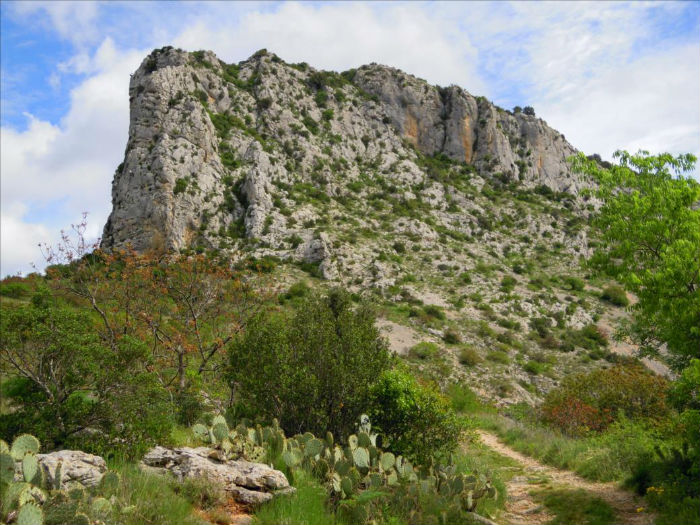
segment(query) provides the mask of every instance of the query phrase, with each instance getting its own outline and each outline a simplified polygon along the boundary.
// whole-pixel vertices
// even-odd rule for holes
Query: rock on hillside
[[[258,255],[268,254],[316,265],[326,278],[358,277],[381,286],[391,282],[392,269],[374,259],[378,250],[369,243],[364,251],[352,247],[346,236],[358,231],[382,231],[381,211],[390,208],[395,216],[406,218],[395,226],[395,233],[431,243],[449,230],[465,236],[479,235],[481,212],[470,194],[493,182],[525,190],[536,188],[570,196],[573,210],[585,209],[577,195],[586,182],[570,171],[565,160],[576,151],[561,135],[534,116],[510,113],[456,86],[441,88],[393,68],[373,64],[342,73],[318,71],[305,64],[288,64],[264,49],[240,64],[225,64],[209,51],[189,53],[169,47],[153,51],[132,76],[129,90],[131,107],[130,126],[124,161],[115,172],[112,190],[113,210],[104,229],[103,248],[132,247],[137,250],[233,249],[244,246]],[[576,240],[576,250],[585,249],[585,239]]]
[[[254,463],[243,460],[220,460],[213,450],[205,447],[191,448],[187,447],[172,449],[157,446],[149,451],[142,460],[141,469],[161,474],[171,473],[180,481],[191,478],[198,479],[205,479],[223,489],[236,501],[244,505],[253,507],[270,500],[277,495],[293,493],[295,489],[291,487],[284,473],[260,463]]]

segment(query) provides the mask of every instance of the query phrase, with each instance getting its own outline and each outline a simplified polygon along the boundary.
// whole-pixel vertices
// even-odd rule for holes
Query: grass
[[[338,523],[336,516],[330,512],[326,505],[327,497],[326,490],[309,475],[301,471],[297,471],[294,482],[297,491],[289,497],[279,497],[264,505],[255,513],[253,525],[332,525]]]
[[[656,445],[664,446],[664,441],[653,433],[639,424],[624,420],[613,424],[606,432],[580,438],[569,437],[546,427],[530,422],[513,421],[497,414],[481,414],[472,423],[478,427],[495,432],[507,444],[516,450],[555,467],[574,471],[584,478],[595,481],[623,481],[631,475],[635,467],[642,459],[651,455]]]
[[[196,484],[187,483],[179,484],[168,477],[142,472],[137,465],[129,464],[111,466],[111,469],[120,473],[122,481],[115,494],[118,500],[124,503],[124,508],[130,508],[128,512],[121,512],[118,517],[118,523],[125,525],[198,525],[207,524],[204,520],[193,513],[194,507],[193,502],[201,505],[206,501],[211,501],[215,496],[211,495],[205,496],[205,491],[211,490],[215,494],[215,489],[207,487],[200,483]]]
[[[490,479],[497,492],[496,499],[485,498],[478,503],[476,512],[482,516],[492,517],[505,506],[507,495],[506,482],[521,471],[521,466],[518,462],[501,455],[479,442],[467,441],[462,449],[455,455],[455,465],[458,472],[483,474]]]
[[[535,499],[539,501],[556,516],[550,523],[552,525],[607,525],[613,523],[615,519],[615,513],[608,503],[596,496],[592,495],[581,489],[576,490],[556,489],[555,490],[538,492],[534,494]]]

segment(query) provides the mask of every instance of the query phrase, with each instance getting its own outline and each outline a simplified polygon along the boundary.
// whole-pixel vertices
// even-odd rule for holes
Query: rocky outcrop
[[[528,184],[543,184],[554,190],[576,193],[585,185],[584,181],[571,173],[566,160],[577,152],[559,132],[548,127],[543,120],[521,113],[514,114],[497,107],[481,97],[474,97],[456,85],[444,88],[430,86],[424,81],[395,69],[384,66],[373,65],[359,68],[355,80],[359,86],[379,99],[392,124],[405,139],[427,155],[443,154],[455,160],[478,165],[483,171],[504,173],[510,178]]]
[[[45,454],[38,454],[39,464],[46,476],[48,483],[52,486],[56,486],[55,477],[59,463],[61,464],[61,477],[62,485],[68,488],[72,486],[79,485],[86,487],[96,486],[100,481],[107,470],[107,466],[105,461],[102,457],[86,453],[81,451],[67,450],[63,450]]]
[[[220,486],[242,505],[255,506],[270,500],[276,495],[289,493],[293,490],[284,474],[265,465],[241,460],[221,461],[213,450],[205,447],[168,449],[158,446],[149,451],[142,460],[141,465],[144,470],[160,473],[170,473],[181,481],[188,478],[203,478]]]
[[[374,263],[380,248],[358,249],[339,239],[336,219],[341,218],[357,232],[393,228],[375,212],[389,207],[411,220],[395,225],[413,239],[418,234],[424,243],[431,243],[447,229],[466,236],[478,233],[470,192],[492,182],[527,190],[543,186],[554,192],[565,192],[577,203],[571,210],[586,209],[576,196],[587,183],[569,169],[566,159],[576,151],[561,135],[534,116],[506,111],[456,86],[441,88],[393,68],[374,64],[340,74],[315,70],[305,64],[289,64],[264,51],[239,64],[225,64],[210,52],[190,53],[168,47],[151,52],[130,80],[131,113],[129,135],[124,161],[116,171],[112,188],[113,209],[103,232],[103,249],[132,247],[138,251],[220,250],[240,258],[242,252],[256,256],[270,255],[318,266],[322,276],[388,286],[393,280],[382,275],[388,269]],[[431,161],[450,165],[437,174],[430,166]]]

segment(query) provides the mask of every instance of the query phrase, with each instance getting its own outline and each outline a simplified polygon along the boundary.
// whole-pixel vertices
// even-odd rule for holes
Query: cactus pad
[[[228,437],[228,427],[226,423],[218,422],[212,427],[212,432],[215,439],[217,443],[221,443],[225,439]]]
[[[199,439],[206,441],[208,437],[208,431],[207,427],[201,424],[197,423],[192,427],[192,431],[195,436]]]
[[[224,424],[228,426],[225,417],[221,415],[218,415],[213,418],[211,426],[213,427],[214,426],[220,423]]]
[[[17,461],[21,461],[26,453],[38,453],[40,448],[40,443],[37,438],[29,434],[22,434],[13,441],[11,452],[12,457]]]
[[[40,507],[34,503],[28,503],[20,507],[15,524],[20,525],[43,525],[44,521],[44,516]]]
[[[304,453],[308,457],[314,457],[318,455],[322,452],[323,446],[322,442],[315,438],[313,438],[306,442]]]
[[[355,465],[358,469],[367,469],[369,466],[369,453],[367,449],[363,447],[357,447],[353,452],[353,461]]]
[[[73,525],[90,525],[90,521],[87,515],[83,513],[77,513],[74,517],[71,523]]]
[[[0,453],[0,482],[7,483],[11,482],[14,478],[15,472],[15,463],[13,458],[10,454],[6,453]]]
[[[105,473],[100,481],[100,487],[102,490],[102,492],[112,493],[116,491],[119,486],[121,481],[120,476],[117,472],[109,471]]]
[[[387,471],[392,468],[395,464],[395,455],[390,452],[385,452],[381,454],[379,461],[382,470]]]
[[[40,473],[38,460],[36,455],[32,453],[27,453],[22,460],[22,471],[25,482],[31,483],[35,485],[39,485]]]
[[[300,449],[296,448],[283,453],[283,459],[286,465],[290,468],[292,468],[300,464],[303,458],[303,455]]]
[[[103,520],[109,516],[112,511],[112,504],[106,499],[102,497],[98,497],[93,500],[91,506],[91,511],[94,516],[98,517]]]

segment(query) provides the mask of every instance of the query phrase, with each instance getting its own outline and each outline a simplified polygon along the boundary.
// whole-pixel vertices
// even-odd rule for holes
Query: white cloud
[[[100,34],[97,23],[98,19],[98,2],[85,0],[80,2],[50,1],[16,2],[11,4],[14,14],[18,15],[33,23],[43,22],[39,16],[43,12],[48,16],[50,27],[54,30],[63,38],[78,46],[83,46],[99,40]]]
[[[698,101],[700,90],[700,64],[697,46],[687,45],[638,59],[616,67],[612,66],[602,69],[595,77],[576,79],[574,86],[558,99],[550,100],[543,93],[535,103],[541,114],[546,115],[550,125],[566,131],[567,139],[586,153],[596,152],[609,158],[615,149],[626,149],[632,151],[644,149],[653,153],[667,151],[674,153],[691,152],[700,157],[700,107]]]
[[[484,23],[466,27],[480,51],[493,59],[488,66],[497,79],[489,85],[490,90],[502,94],[520,92],[524,99],[511,102],[520,105],[534,105],[538,115],[564,134],[574,146],[588,153],[596,152],[608,158],[617,149],[700,153],[700,44],[681,40],[673,33],[663,34],[664,23],[683,15],[684,3],[662,2],[607,3],[603,2],[515,2],[501,5],[495,14],[484,8],[478,15]]]
[[[44,224],[34,224],[23,222],[20,218],[26,210],[21,204],[17,204],[8,210],[3,208],[0,214],[0,252],[2,256],[0,262],[0,275],[4,276],[16,274],[19,270],[31,271],[31,263],[35,262],[40,254],[38,247],[39,243],[47,242],[51,237],[49,230]]]
[[[225,61],[237,61],[247,58],[257,49],[266,48],[289,62],[306,61],[316,68],[342,70],[373,62],[378,62],[402,69],[437,84],[446,85],[454,83],[467,87],[476,93],[483,91],[485,84],[476,69],[476,50],[466,33],[458,31],[455,21],[410,4],[387,4],[380,7],[371,4],[341,3],[323,4],[319,6],[303,3],[289,3],[272,12],[253,11],[241,15],[235,23],[205,17],[187,28],[174,39],[174,45],[188,49],[212,49]]]
[[[26,232],[34,251],[36,236],[49,232],[48,241],[57,237],[57,232],[73,223],[82,211],[89,211],[90,236],[98,236],[110,210],[110,193],[112,176],[121,159],[128,132],[128,78],[143,58],[144,51],[118,52],[110,40],[105,40],[91,59],[88,69],[95,72],[71,92],[70,110],[58,126],[29,116],[29,125],[25,132],[3,127],[0,156],[2,195],[3,248],[1,254],[3,271],[11,273],[28,268],[24,259],[24,249],[6,243],[5,234],[13,242],[23,237],[15,232]]]

